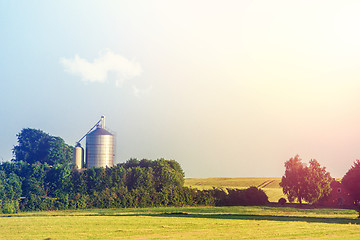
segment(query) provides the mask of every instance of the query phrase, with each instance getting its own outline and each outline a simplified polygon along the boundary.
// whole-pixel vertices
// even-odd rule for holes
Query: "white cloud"
[[[109,50],[103,51],[105,52],[100,52],[99,57],[90,62],[76,54],[74,58],[72,59],[61,58],[60,61],[63,65],[68,73],[80,76],[83,81],[88,82],[98,82],[102,83],[106,81],[108,77],[109,72],[115,73],[115,86],[120,87],[124,81],[135,77],[140,75],[142,71],[140,64],[134,61],[131,61],[120,55],[114,53]]]

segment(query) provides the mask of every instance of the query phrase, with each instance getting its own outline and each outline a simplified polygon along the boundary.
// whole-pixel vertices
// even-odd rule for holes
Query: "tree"
[[[19,208],[19,202],[21,194],[21,183],[20,179],[16,174],[12,173],[11,173],[7,175],[4,171],[0,171],[0,213],[14,213],[18,212]]]
[[[179,187],[183,186],[184,182],[184,173],[181,167],[176,161],[170,160],[166,160],[162,158],[153,162],[152,168],[154,169],[155,181],[155,186],[157,191],[159,191],[163,188],[169,186],[174,186]]]
[[[64,164],[68,164],[72,162],[73,152],[73,148],[74,147],[67,145],[63,139],[59,137],[55,137],[51,136],[49,143],[50,147],[48,151],[48,153],[47,160],[49,165]]]
[[[12,162],[18,162],[22,161],[31,164],[38,162],[42,163],[46,163],[50,165],[71,163],[72,157],[72,147],[66,144],[63,139],[59,137],[55,137],[48,134],[38,129],[25,128],[17,135],[18,141],[18,145],[13,148],[13,153],[15,157]]]
[[[310,203],[314,203],[321,199],[326,197],[330,194],[331,190],[331,185],[332,179],[329,172],[328,174],[325,167],[321,167],[319,163],[314,159],[310,160],[309,166],[306,166],[302,161],[298,154],[295,157],[285,162],[285,174],[282,178],[280,185],[283,189],[283,193],[287,195],[289,202],[293,202],[296,198],[301,205],[303,200],[304,200]]]
[[[349,192],[354,199],[357,206],[360,200],[360,161],[358,160],[357,159],[354,163],[354,164],[347,172],[342,179],[342,183],[344,186]]]
[[[32,164],[38,161],[44,163],[46,160],[47,153],[50,147],[49,144],[50,136],[42,131],[34,129],[26,128],[21,131],[17,136],[18,140],[18,146],[13,147],[13,153],[15,157],[14,161],[18,162],[19,161],[23,161],[27,163]]]
[[[289,202],[293,202],[296,198],[298,200],[301,205],[303,200],[306,194],[306,167],[302,162],[298,155],[297,155],[293,158],[291,158],[287,161],[284,163],[286,169],[285,174],[282,178],[280,185],[283,189],[283,193],[287,195]]]
[[[69,193],[71,189],[70,190],[71,175],[71,171],[70,166],[57,164],[54,166],[47,172],[46,176],[46,180],[48,187],[49,185],[49,190],[51,194],[51,196],[55,197],[59,197]]]
[[[24,197],[28,197],[33,194],[40,196],[47,196],[49,190],[46,181],[45,182],[47,173],[50,169],[49,165],[45,164],[41,164],[38,162],[35,164],[31,164],[33,165],[29,166],[29,171],[26,171],[26,176],[25,174],[21,176],[22,178],[22,196]]]
[[[325,167],[321,167],[319,163],[314,159],[312,159],[309,163],[309,167],[307,167],[307,180],[306,178],[307,186],[307,193],[304,198],[307,202],[312,203],[314,203],[323,198],[326,198],[331,192],[331,183],[333,180],[329,172],[327,172]]]
[[[4,171],[0,171],[0,201],[3,200],[16,200],[20,199],[22,191],[21,188],[21,183],[20,179],[16,174],[12,173],[8,175],[6,175]]]

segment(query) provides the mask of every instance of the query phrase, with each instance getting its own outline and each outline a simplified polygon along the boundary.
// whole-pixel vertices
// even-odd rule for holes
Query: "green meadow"
[[[280,177],[266,178],[262,178],[257,178],[189,178],[185,179],[185,186],[186,186],[202,190],[205,189],[212,189],[213,187],[218,188],[236,188],[243,189],[248,187],[253,186],[260,188],[268,195],[270,202],[276,202],[282,197],[286,198],[282,191],[282,189],[279,185],[281,179]]]
[[[345,209],[311,209],[275,206],[277,204],[270,204],[274,206],[195,207],[130,208],[110,209],[96,209],[36,212],[23,212],[16,214],[0,214],[0,239],[164,239],[297,239],[360,239],[360,222],[357,218],[358,214],[355,210]],[[281,178],[209,178],[205,179],[185,179],[185,186],[201,189],[218,188],[246,188],[250,186],[255,186],[264,190],[268,195],[271,202],[276,202],[279,198],[284,196],[279,185]]]
[[[334,209],[304,209],[284,207],[268,207],[240,206],[238,207],[199,207],[165,208],[123,209],[100,209],[69,211],[28,212],[10,215],[0,215],[0,239],[164,239],[292,239],[360,239],[360,221],[356,218],[357,214],[354,210]]]

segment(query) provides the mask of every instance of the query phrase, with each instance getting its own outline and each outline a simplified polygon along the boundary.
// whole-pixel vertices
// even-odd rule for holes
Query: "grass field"
[[[186,207],[182,208],[157,208],[135,209],[108,209],[69,211],[40,212],[22,213],[11,215],[0,215],[0,239],[160,239],[164,238],[169,239],[290,239],[360,239],[360,220],[356,219],[357,213],[353,210],[331,209],[302,209],[283,207]]]
[[[282,197],[287,197],[283,194],[282,189],[279,185],[281,178],[186,178],[185,181],[185,186],[186,186],[203,190],[204,189],[210,189],[214,187],[219,188],[247,188],[253,186],[260,188],[268,195],[270,202],[276,202]]]

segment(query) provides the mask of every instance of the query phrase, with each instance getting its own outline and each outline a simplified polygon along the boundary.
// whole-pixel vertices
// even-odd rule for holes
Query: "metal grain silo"
[[[104,128],[104,121],[102,125],[98,125],[95,130],[86,135],[86,168],[97,167],[113,167],[114,153],[115,139],[113,134],[112,134]]]
[[[75,166],[79,169],[82,169],[84,166],[84,150],[78,142],[75,148],[74,147],[73,158],[73,162]]]

